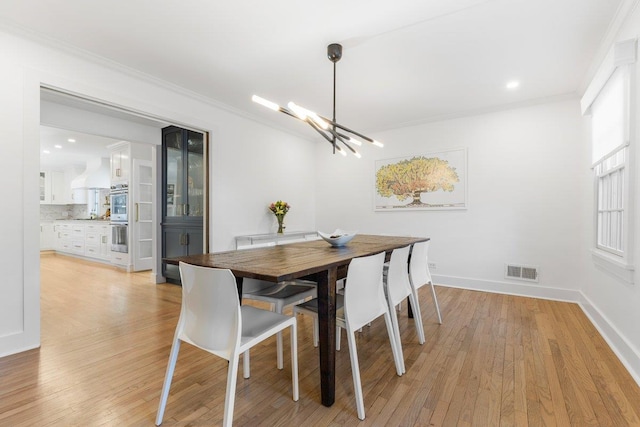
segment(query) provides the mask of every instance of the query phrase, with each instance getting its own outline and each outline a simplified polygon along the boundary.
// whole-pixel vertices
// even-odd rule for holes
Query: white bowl
[[[353,232],[341,230],[342,229],[337,229],[332,233],[325,233],[318,231],[318,234],[327,242],[333,246],[338,247],[343,246],[351,240],[358,233],[354,231]]]

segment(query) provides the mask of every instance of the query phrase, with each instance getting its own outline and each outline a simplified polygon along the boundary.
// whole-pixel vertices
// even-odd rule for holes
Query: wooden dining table
[[[334,247],[323,240],[307,241],[267,247],[193,255],[164,259],[167,263],[174,264],[181,262],[207,267],[229,269],[236,278],[239,295],[242,295],[242,284],[244,277],[274,282],[279,282],[297,279],[311,280],[317,283],[319,334],[319,353],[321,389],[321,400],[323,405],[332,406],[335,400],[335,335],[336,313],[336,281],[345,277],[351,259],[386,252],[388,257],[393,250],[430,239],[426,237],[411,237],[372,235],[357,235],[343,247]]]

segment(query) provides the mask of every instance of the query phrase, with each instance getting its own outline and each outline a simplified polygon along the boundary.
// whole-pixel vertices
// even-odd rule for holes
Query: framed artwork
[[[467,148],[461,148],[452,150],[428,153],[400,158],[379,160],[375,162],[375,178],[374,211],[438,210],[461,209],[467,209]]]

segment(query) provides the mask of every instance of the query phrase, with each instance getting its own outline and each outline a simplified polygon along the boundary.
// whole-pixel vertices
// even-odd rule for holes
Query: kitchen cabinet
[[[56,251],[71,253],[72,251],[72,227],[71,223],[57,223],[54,225],[55,235],[55,247]]]
[[[53,248],[58,252],[104,261],[110,261],[110,226],[106,221],[74,220],[68,221],[57,221],[52,225],[53,233]]]
[[[40,171],[40,204],[62,205],[73,204],[87,204],[87,189],[71,189],[71,177],[69,172],[52,170]]]
[[[112,146],[111,157],[111,179],[112,183],[123,182],[128,182],[130,175],[130,143],[121,143]]]
[[[163,258],[168,258],[203,253],[204,237],[202,231],[202,227],[176,226],[163,226]],[[163,263],[163,276],[171,282],[180,283],[180,275],[178,266]]]
[[[55,249],[56,237],[54,230],[54,224],[51,222],[41,222],[40,227],[40,250],[42,251],[47,250],[51,250]]]
[[[162,129],[163,140],[162,173],[162,233],[163,237],[162,246],[162,258],[204,253],[206,249],[206,238],[204,228],[206,208],[206,154],[204,134],[172,126]],[[180,283],[178,270],[164,263],[162,270],[164,276],[171,281]]]
[[[90,223],[86,223],[85,228],[85,256],[107,260],[109,259],[109,224]]]
[[[50,203],[58,205],[63,204],[68,204],[69,200],[68,193],[68,186],[65,180],[65,176],[64,172],[60,171],[50,171],[51,181],[51,199]]]

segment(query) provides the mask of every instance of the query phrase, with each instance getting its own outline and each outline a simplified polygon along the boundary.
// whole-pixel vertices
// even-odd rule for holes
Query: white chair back
[[[388,296],[391,302],[392,307],[394,307],[411,294],[411,288],[408,273],[408,262],[410,246],[406,246],[406,247],[393,250],[390,261],[387,276],[387,288]]]
[[[424,242],[414,243],[413,247],[409,269],[413,286],[417,289],[432,282],[431,274],[428,268],[428,255],[429,241]]]
[[[178,338],[226,359],[230,359],[237,351],[240,341],[242,327],[241,312],[236,283],[235,279],[230,270],[209,268],[180,263],[179,267],[182,281],[182,307],[177,330]]]
[[[353,330],[359,329],[381,315],[387,312],[387,306],[383,287],[382,276],[385,253],[383,252],[378,254],[365,257],[355,258],[350,262],[348,270],[345,290],[344,301],[345,318],[348,325],[348,329]]]

